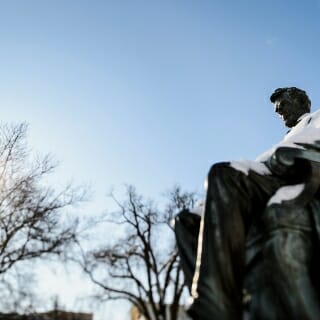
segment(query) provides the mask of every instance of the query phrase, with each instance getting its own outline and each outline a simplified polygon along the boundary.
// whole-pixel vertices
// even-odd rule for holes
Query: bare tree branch
[[[119,239],[112,245],[105,245],[100,249],[89,252],[82,251],[81,265],[83,269],[94,283],[102,289],[101,294],[106,300],[121,299],[127,300],[137,307],[140,313],[144,315],[146,319],[166,320],[168,316],[167,310],[171,310],[170,320],[176,320],[184,286],[184,280],[179,265],[179,258],[177,254],[174,237],[170,223],[170,219],[181,210],[193,205],[195,197],[193,193],[183,193],[179,187],[175,187],[168,196],[169,202],[164,211],[160,211],[152,202],[143,199],[132,186],[127,186],[126,200],[120,201],[112,194],[112,198],[120,210],[108,218],[102,218],[103,223],[110,221],[111,225],[124,226],[125,237]]]
[[[56,165],[49,154],[42,157],[34,156],[27,144],[27,134],[28,126],[23,123],[15,125],[0,124],[0,283],[4,280],[4,275],[14,267],[24,261],[51,255],[61,255],[67,247],[74,243],[78,235],[78,221],[74,219],[68,222],[65,218],[65,210],[85,199],[84,189],[67,186],[62,190],[57,192],[47,182],[47,176],[54,172]]]

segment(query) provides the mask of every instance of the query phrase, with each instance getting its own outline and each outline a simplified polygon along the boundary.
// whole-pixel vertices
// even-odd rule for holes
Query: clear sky
[[[71,178],[76,182],[89,182],[96,193],[87,209],[97,214],[106,207],[105,195],[112,186],[117,188],[126,183],[135,184],[141,193],[154,197],[178,183],[187,189],[201,192],[204,178],[211,164],[224,160],[245,158],[252,159],[281,139],[286,130],[281,121],[274,113],[268,98],[276,87],[297,86],[307,91],[313,103],[314,111],[320,104],[319,65],[320,47],[320,0],[298,0],[267,1],[163,0],[159,1],[133,0],[56,0],[0,1],[0,86],[1,120],[5,122],[27,121],[30,125],[30,143],[37,151],[53,153],[61,162],[56,181],[66,181]]]

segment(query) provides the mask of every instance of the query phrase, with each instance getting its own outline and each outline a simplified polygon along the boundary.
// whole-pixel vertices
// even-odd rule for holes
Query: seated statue
[[[310,113],[311,105],[310,100],[304,91],[294,87],[277,89],[270,97],[276,111],[290,129],[283,141],[262,155],[255,161],[226,162],[213,165],[208,173],[206,198],[201,217],[186,210],[178,214],[175,220],[175,231],[181,264],[192,299],[188,312],[191,318],[197,320],[219,320],[248,319],[252,320],[301,319],[320,319],[320,278],[319,274],[320,203],[319,187],[320,181],[320,111]]]

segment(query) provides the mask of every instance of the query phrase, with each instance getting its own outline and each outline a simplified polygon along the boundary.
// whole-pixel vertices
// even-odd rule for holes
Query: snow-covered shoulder
[[[315,142],[320,140],[320,109],[315,112],[310,114],[306,114],[302,116],[300,122],[294,127],[290,131],[284,138],[281,142],[277,144],[267,151],[257,157],[256,161],[262,162],[267,160],[273,154],[276,149],[280,147],[284,147],[303,148],[296,143],[314,144]]]

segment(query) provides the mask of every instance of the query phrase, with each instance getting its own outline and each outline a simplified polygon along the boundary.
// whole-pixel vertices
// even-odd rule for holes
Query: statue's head
[[[285,123],[286,127],[292,127],[296,125],[299,118],[304,114],[310,112],[311,106],[311,102],[305,91],[294,87],[289,87],[287,88],[279,88],[274,91],[270,98],[271,102],[275,104],[275,110],[281,117]]]

